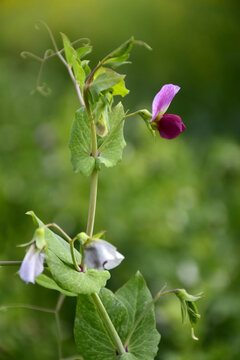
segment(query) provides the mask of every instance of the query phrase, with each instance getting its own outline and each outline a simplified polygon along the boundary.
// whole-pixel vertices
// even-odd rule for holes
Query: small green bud
[[[197,307],[195,303],[195,302],[201,298],[201,296],[195,296],[188,294],[186,290],[184,289],[178,289],[174,291],[175,294],[178,298],[180,302],[181,308],[182,317],[182,321],[185,322],[188,316],[190,322],[192,327],[192,337],[194,340],[198,340],[198,339],[194,334],[193,328],[196,324],[199,318],[200,318],[200,313],[199,315]]]
[[[97,135],[99,135],[101,137],[105,137],[108,133],[108,129],[106,121],[103,116],[103,114],[99,119],[96,124],[95,123]]]
[[[39,250],[41,250],[46,246],[45,235],[45,229],[42,227],[38,228],[37,228],[34,234],[33,238],[34,242],[35,240],[36,246]]]
[[[195,296],[188,294],[186,290],[184,289],[177,289],[175,292],[176,296],[180,299],[187,301],[196,301],[200,299],[202,297],[200,296]]]
[[[82,232],[76,235],[76,239],[80,242],[81,245],[84,245],[89,238],[89,236],[84,232]]]

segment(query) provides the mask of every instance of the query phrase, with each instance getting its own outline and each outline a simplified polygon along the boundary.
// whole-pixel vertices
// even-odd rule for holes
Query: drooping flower
[[[186,129],[186,128],[180,117],[178,115],[170,114],[165,114],[173,99],[180,89],[180,87],[176,85],[170,84],[165,84],[161,89],[154,98],[152,105],[152,119],[149,121],[154,123],[159,132],[161,137],[168,139],[173,139]]]
[[[44,268],[43,264],[45,255],[36,247],[36,243],[34,241],[30,246],[26,253],[26,254],[22,262],[19,272],[20,278],[26,282],[28,284],[29,282],[34,283],[35,283],[35,278],[43,272]]]
[[[88,268],[93,268],[99,270],[105,270],[103,269],[109,270],[119,265],[124,258],[124,256],[117,251],[116,247],[104,240],[100,239],[91,239],[88,244],[84,248],[84,262]]]

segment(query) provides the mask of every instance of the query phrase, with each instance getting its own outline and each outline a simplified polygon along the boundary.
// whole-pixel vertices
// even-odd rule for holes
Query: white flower
[[[106,241],[99,239],[92,239],[89,244],[85,246],[84,251],[84,261],[87,267],[96,269],[101,270],[105,270],[103,269],[109,270],[119,265],[124,258],[124,256],[118,252],[114,246]]]
[[[26,282],[28,284],[29,282],[34,283],[35,283],[35,278],[43,272],[44,268],[43,264],[44,260],[44,254],[36,247],[35,243],[32,243],[27,252],[24,258],[19,271],[20,278]]]

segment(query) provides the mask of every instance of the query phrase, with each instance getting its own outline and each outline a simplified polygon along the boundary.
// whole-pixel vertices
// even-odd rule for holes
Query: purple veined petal
[[[157,118],[157,116],[160,112],[162,116],[167,110],[171,102],[180,89],[180,87],[176,85],[170,84],[165,84],[161,89],[156,95],[154,98],[152,105],[152,118],[150,122]]]
[[[98,239],[93,239],[89,245],[85,247],[84,252],[84,261],[87,267],[89,268],[93,268],[98,270],[102,270],[106,269],[109,270],[119,265],[124,258],[124,256],[119,253],[113,245],[104,240]]]
[[[182,132],[186,129],[186,127],[179,116],[178,115],[170,114],[164,114],[161,118],[157,123],[157,127],[159,131],[161,137],[165,138],[166,139],[172,139],[176,137]]]
[[[36,247],[34,242],[29,248],[24,258],[19,271],[20,278],[26,282],[28,284],[29,282],[34,283],[35,283],[35,278],[43,272],[44,268],[43,264],[45,255],[37,248]]]

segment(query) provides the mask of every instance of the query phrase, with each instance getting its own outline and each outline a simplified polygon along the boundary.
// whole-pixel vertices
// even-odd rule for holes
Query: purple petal
[[[157,116],[159,113],[164,114],[167,110],[172,100],[177,93],[180,89],[180,87],[176,85],[170,84],[165,84],[161,89],[156,95],[154,98],[152,105],[152,118],[150,122],[154,120]]]
[[[178,115],[170,114],[166,114],[161,117],[161,118],[157,123],[157,127],[159,131],[161,137],[168,139],[172,139],[176,137],[182,132],[186,129],[186,127],[179,116]]]

